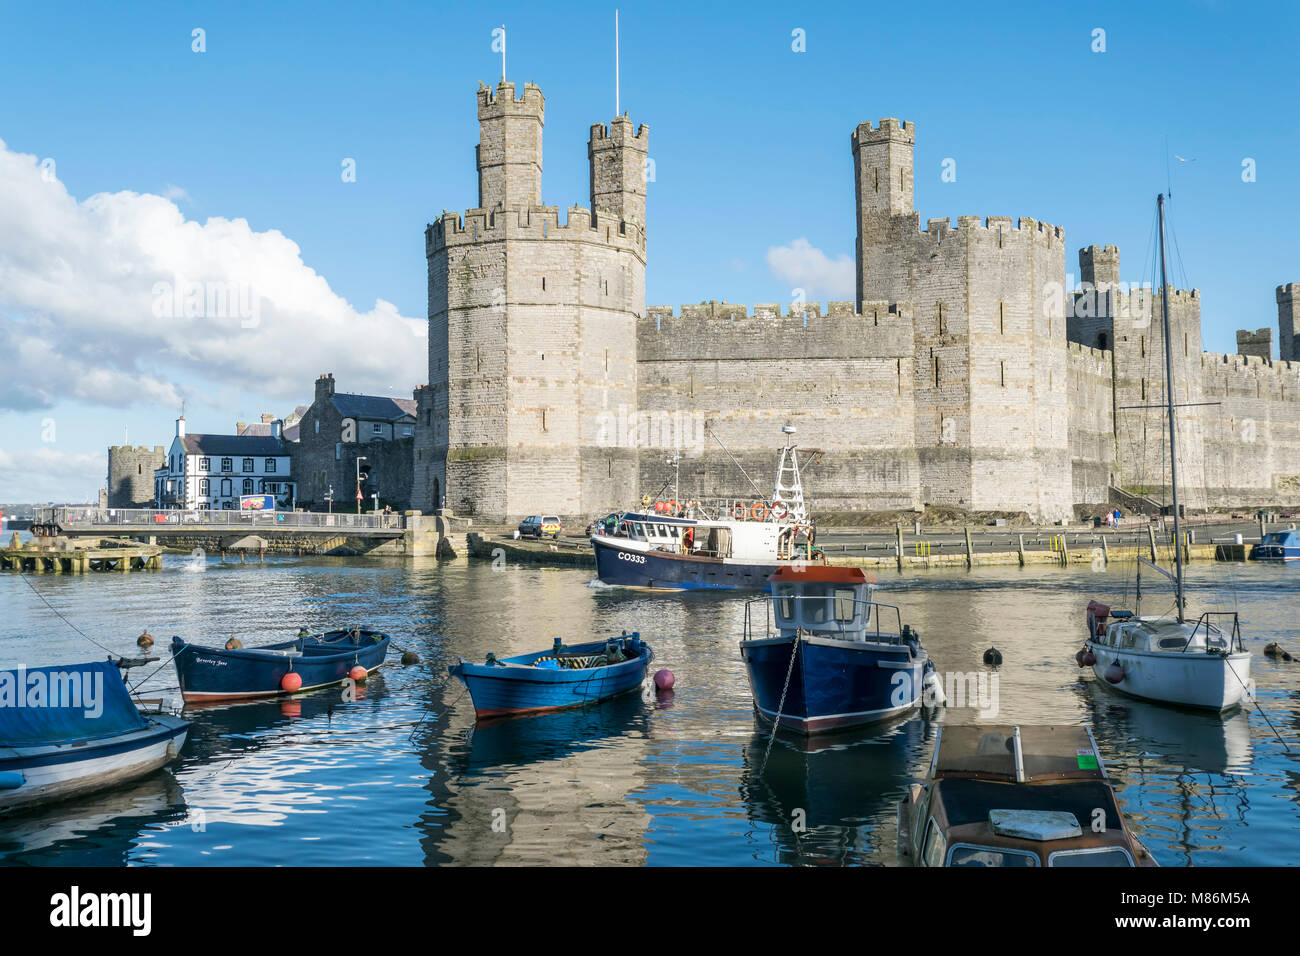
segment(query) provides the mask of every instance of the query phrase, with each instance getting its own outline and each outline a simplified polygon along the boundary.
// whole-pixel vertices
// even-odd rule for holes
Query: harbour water
[[[391,633],[395,648],[416,650],[422,662],[402,668],[399,653],[350,700],[336,688],[291,699],[191,708],[192,738],[171,768],[124,788],[0,821],[0,864],[269,865],[575,864],[732,865],[848,864],[895,865],[896,801],[928,763],[936,722],[1091,723],[1132,826],[1164,866],[1275,865],[1296,863],[1300,837],[1300,665],[1263,656],[1268,641],[1300,651],[1300,567],[1200,563],[1189,572],[1193,608],[1213,599],[1240,609],[1261,705],[1221,718],[1134,702],[1101,687],[1075,665],[1088,597],[1107,594],[1124,607],[1129,571],[997,568],[884,576],[875,598],[900,605],[943,674],[983,674],[986,710],[963,707],[808,744],[781,734],[762,773],[769,730],[755,721],[738,647],[746,599],[737,596],[657,594],[600,587],[589,570],[493,566],[491,562],[269,558],[262,567],[167,555],[160,572],[88,577],[0,574],[0,666],[53,664],[105,656],[53,612],[118,654],[136,654],[136,637],[147,627],[164,659],[146,670],[145,696],[180,696],[165,649],[172,634],[215,645],[236,634],[248,645],[291,637],[298,628],[362,624]],[[649,681],[642,693],[591,708],[475,727],[470,699],[445,670],[454,661],[589,640],[638,630],[678,681],[671,695],[657,695]],[[990,645],[1005,656],[994,686],[980,656]],[[1167,597],[1159,594],[1143,608],[1164,611]]]

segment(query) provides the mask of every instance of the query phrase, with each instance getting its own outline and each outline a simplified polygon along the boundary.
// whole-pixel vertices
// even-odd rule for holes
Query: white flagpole
[[[506,29],[503,23],[502,28],[502,84],[506,83]]]
[[[620,115],[619,79],[619,26],[618,11],[616,7],[615,16],[615,52],[616,105],[616,109],[615,113],[616,117]]]

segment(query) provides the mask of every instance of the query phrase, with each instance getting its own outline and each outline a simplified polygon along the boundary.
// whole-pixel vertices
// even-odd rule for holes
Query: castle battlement
[[[156,445],[151,448],[146,446],[114,445],[108,447],[109,454],[136,454],[153,456],[166,454],[165,446],[160,445]]]
[[[1109,363],[1112,356],[1112,351],[1090,347],[1074,341],[1068,341],[1067,346],[1069,352],[1082,357],[1090,359],[1098,363]]]
[[[625,112],[609,124],[600,123],[592,124],[590,128],[590,138],[593,144],[601,140],[609,140],[617,145],[621,145],[630,140],[637,141],[639,145],[644,146],[648,143],[649,126],[644,123],[637,126],[634,135],[632,132],[634,125]]]
[[[1287,283],[1276,288],[1276,296],[1279,303],[1294,296],[1300,296],[1300,283]]]
[[[858,125],[852,135],[852,142],[855,147],[860,143],[872,143],[888,141],[899,141],[911,144],[915,143],[915,126],[913,122],[901,121],[896,118],[881,118],[875,127],[869,122],[864,122]]]
[[[583,206],[568,206],[566,221],[560,222],[559,206],[529,206],[503,209],[469,209],[464,214],[444,212],[438,220],[426,226],[426,256],[431,256],[448,247],[515,239],[598,242],[629,251],[644,257],[645,233],[636,223],[599,221],[594,224],[591,211]]]
[[[1057,241],[1064,242],[1065,234],[1063,227],[1057,226],[1028,217],[1021,217],[1017,220],[1008,216],[978,216],[966,215],[957,217],[957,226],[953,226],[950,217],[927,218],[924,233],[941,243],[949,233],[965,230],[969,232],[977,231],[996,234],[1010,232],[1034,234],[1035,238],[1041,238],[1051,245]]]
[[[652,323],[659,329],[666,322],[700,321],[734,322],[750,319],[788,321],[802,325],[805,319],[811,322],[821,319],[860,319],[871,325],[883,324],[887,319],[910,324],[912,311],[906,305],[881,301],[864,303],[860,311],[853,302],[836,300],[827,302],[824,312],[820,302],[790,303],[783,314],[780,303],[761,303],[754,305],[752,316],[747,305],[713,301],[695,304],[682,304],[675,315],[673,306],[648,306],[643,322]]]
[[[516,84],[512,82],[502,82],[494,89],[480,83],[477,91],[479,120],[512,113],[534,115],[543,112],[545,99],[539,87],[531,82],[525,82],[521,96],[516,97]]]

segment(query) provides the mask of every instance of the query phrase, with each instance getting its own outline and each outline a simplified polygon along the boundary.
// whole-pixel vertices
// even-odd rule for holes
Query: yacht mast
[[[1183,568],[1178,493],[1176,428],[1169,304],[1165,237],[1164,194],[1158,194],[1159,241],[1161,266],[1161,290],[1163,334],[1165,357],[1165,385],[1169,430],[1171,493],[1174,524],[1174,551],[1175,555],[1177,620],[1181,623],[1184,619]]]

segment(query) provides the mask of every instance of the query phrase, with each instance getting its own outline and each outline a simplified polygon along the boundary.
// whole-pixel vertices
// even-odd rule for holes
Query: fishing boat
[[[976,867],[1158,866],[1148,849],[1128,830],[1090,728],[1078,726],[1038,727],[980,725],[939,727],[927,781],[913,784],[898,807],[898,852],[902,864],[931,867]]]
[[[151,773],[179,755],[191,724],[171,714],[142,712],[128,690],[119,668],[146,663],[142,659],[107,661],[60,666],[0,670],[0,814],[107,788]]]
[[[771,574],[772,595],[746,602],[744,633],[740,646],[758,716],[762,719],[806,735],[879,722],[921,706],[924,691],[941,696],[934,667],[914,630],[902,624],[899,608],[870,601],[870,582],[860,568],[811,565],[783,567]]]
[[[668,483],[677,484],[678,458],[671,461],[675,472],[657,496],[644,495],[640,508],[624,513],[613,534],[592,534],[591,539],[600,581],[609,585],[658,590],[768,590],[768,577],[780,567],[821,558],[815,546],[815,526],[803,498],[799,454],[805,455],[805,464],[820,457],[821,451],[797,449],[793,442],[794,427],[784,427],[788,443],[782,448],[772,495],[756,495],[755,500],[729,499],[693,501],[667,496]]]
[[[1259,543],[1253,546],[1249,556],[1251,560],[1262,560],[1279,561],[1300,560],[1300,531],[1292,530],[1284,530],[1265,534]]]
[[[463,682],[471,695],[477,718],[481,719],[562,710],[594,703],[638,689],[654,656],[651,647],[642,641],[638,633],[624,634],[617,639],[565,646],[558,638],[549,650],[500,659],[489,653],[482,665],[463,660],[448,668],[449,673]]]
[[[389,636],[376,631],[356,627],[310,634],[304,631],[294,640],[256,647],[215,647],[196,645],[173,636],[171,647],[183,697],[186,703],[272,696],[310,690],[343,683],[359,665],[369,674],[383,665],[389,644]]]
[[[1235,707],[1253,694],[1250,672],[1251,656],[1243,644],[1237,612],[1205,612],[1195,619],[1187,618],[1178,490],[1178,454],[1175,394],[1170,326],[1165,237],[1165,196],[1161,194],[1157,203],[1165,373],[1164,384],[1172,503],[1174,574],[1145,559],[1138,558],[1137,599],[1140,613],[1142,567],[1147,567],[1171,581],[1174,589],[1174,613],[1151,616],[1124,610],[1113,610],[1101,601],[1091,601],[1087,608],[1087,642],[1075,657],[1080,667],[1091,666],[1097,677],[1121,692],[1154,702],[1222,712]]]

